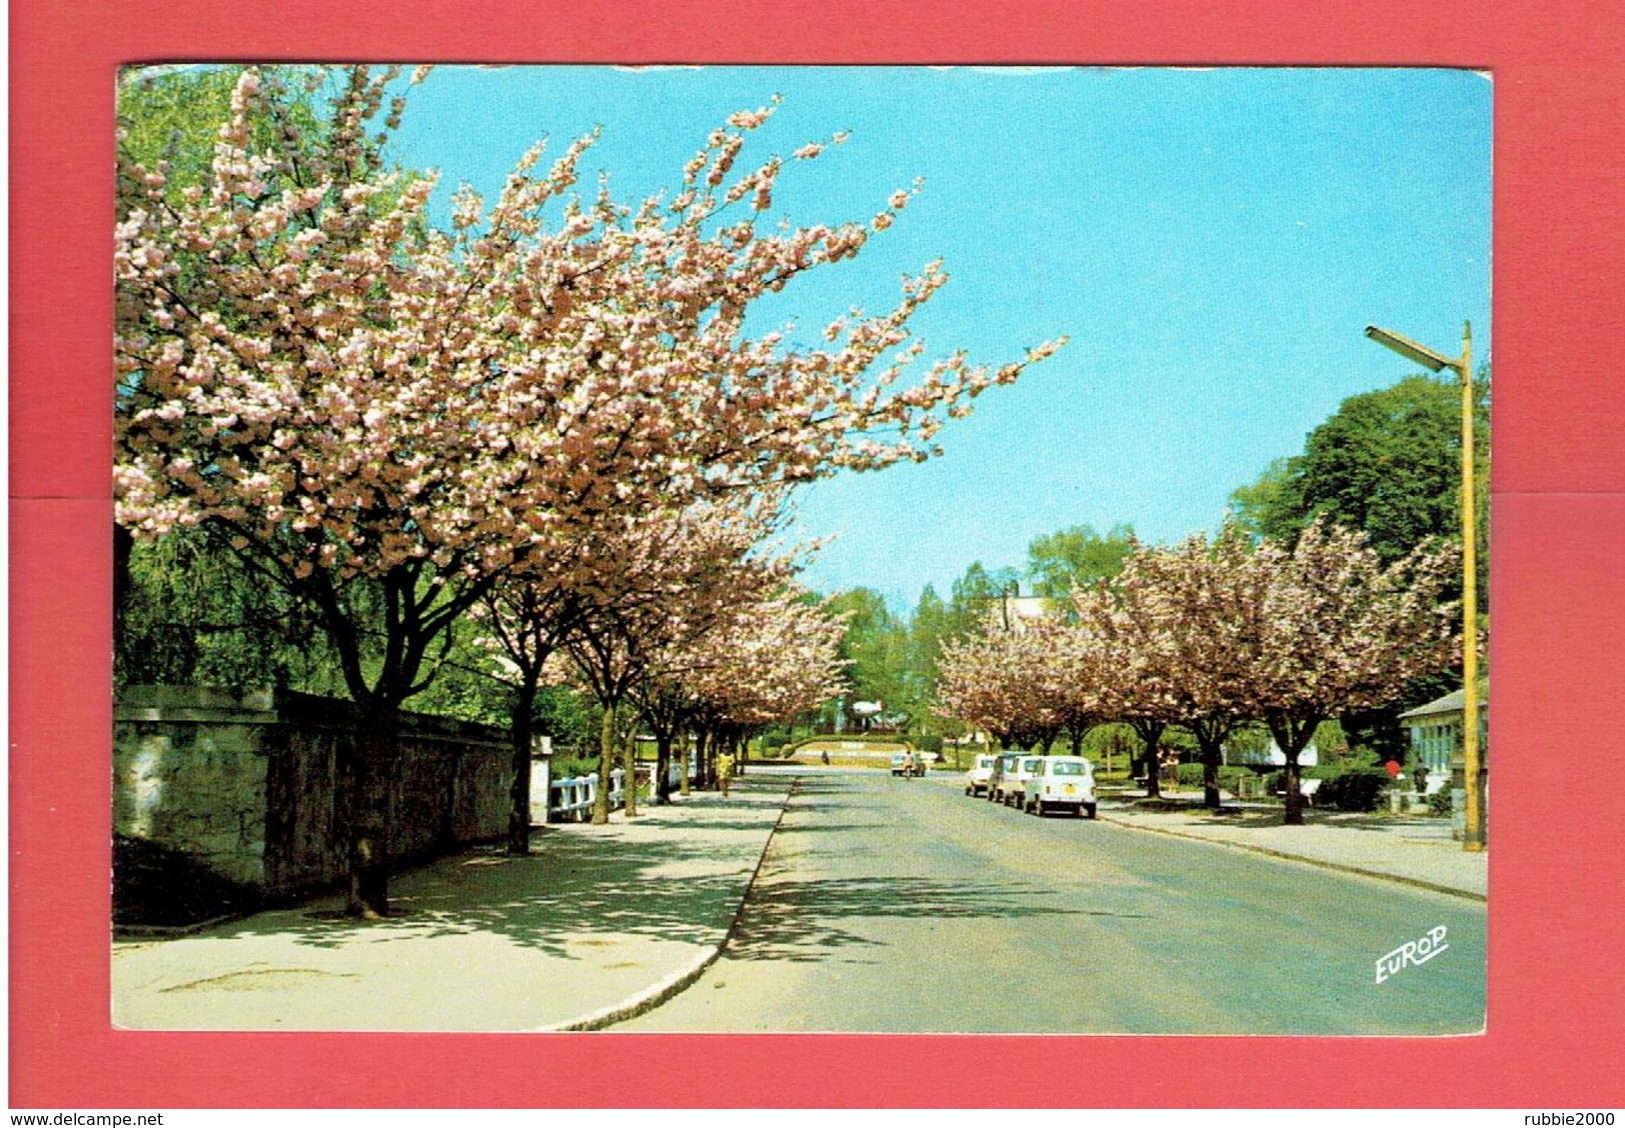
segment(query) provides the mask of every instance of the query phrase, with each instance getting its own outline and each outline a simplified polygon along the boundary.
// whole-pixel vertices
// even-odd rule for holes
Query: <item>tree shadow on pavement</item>
[[[890,877],[768,882],[759,884],[753,891],[728,950],[732,958],[810,962],[828,959],[831,949],[843,946],[883,946],[883,942],[865,936],[855,928],[855,921],[867,918],[920,919],[934,920],[1080,916],[1150,919],[1150,914],[1074,909],[1041,903],[1048,887],[1007,885],[996,890],[976,889],[924,878]]]
[[[717,941],[728,926],[762,846],[761,837],[726,833],[736,824],[704,824],[705,839],[618,840],[559,834],[529,856],[512,858],[490,852],[447,859],[393,879],[391,905],[402,913],[381,922],[362,922],[307,907],[264,913],[221,928],[212,934],[226,938],[273,934],[290,937],[297,943],[327,950],[368,943],[423,940],[482,932],[554,956],[579,959],[595,942],[592,934],[623,934],[657,940]]]
[[[1421,819],[1397,819],[1375,813],[1353,813],[1329,809],[1305,808],[1303,826],[1328,826],[1344,829],[1390,832],[1428,825]],[[1194,805],[1188,811],[1172,812],[1200,820],[1203,825],[1231,827],[1243,829],[1271,829],[1285,826],[1282,809],[1228,808],[1215,812]]]

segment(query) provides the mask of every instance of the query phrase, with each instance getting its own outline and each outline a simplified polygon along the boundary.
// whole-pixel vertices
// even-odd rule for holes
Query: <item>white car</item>
[[[1024,780],[1022,805],[1028,812],[1041,816],[1047,810],[1069,808],[1075,813],[1092,819],[1097,817],[1097,802],[1094,787],[1093,766],[1086,758],[1073,756],[1040,757],[1031,772]]]
[[[1009,788],[1017,786],[1013,783],[1019,760],[1022,754],[1018,752],[1004,752],[994,756],[994,763],[992,767],[986,793],[989,800],[1008,803]]]
[[[973,767],[965,773],[965,795],[972,796],[987,793],[994,765],[999,757],[995,754],[977,754],[974,760]]]
[[[1003,783],[1003,802],[1007,805],[1022,806],[1025,799],[1025,782],[1040,766],[1046,757],[1035,755],[1023,755],[1017,758],[1012,768],[1007,770]]]

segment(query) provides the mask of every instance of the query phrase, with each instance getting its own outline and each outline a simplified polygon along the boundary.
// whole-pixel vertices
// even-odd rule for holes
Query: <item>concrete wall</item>
[[[179,851],[219,876],[277,899],[333,884],[347,873],[347,812],[338,786],[341,749],[358,735],[354,706],[308,695],[262,691],[239,694],[189,687],[145,686],[122,689],[115,704],[113,811],[115,833]],[[505,731],[408,713],[403,720],[393,781],[390,856],[396,860],[431,856],[506,833],[511,754]]]

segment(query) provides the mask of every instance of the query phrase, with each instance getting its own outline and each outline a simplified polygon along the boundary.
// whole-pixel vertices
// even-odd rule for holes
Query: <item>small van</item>
[[[976,796],[987,792],[995,764],[998,758],[996,754],[984,753],[975,756],[972,768],[967,771],[965,777],[965,795]]]
[[[1005,752],[997,755],[991,771],[986,793],[989,800],[1008,803],[1010,790],[1015,785],[1014,780],[1018,762],[1024,753],[1018,752]]]
[[[1093,766],[1086,758],[1073,756],[1042,757],[1023,782],[1022,805],[1030,813],[1042,816],[1046,810],[1070,808],[1074,813],[1093,819],[1097,817],[1097,801],[1094,788]]]
[[[1002,801],[1008,806],[1023,806],[1025,799],[1025,781],[1036,771],[1040,770],[1046,757],[1040,755],[1022,754],[1016,758],[1014,765],[1007,773],[1003,783],[1003,792]]]

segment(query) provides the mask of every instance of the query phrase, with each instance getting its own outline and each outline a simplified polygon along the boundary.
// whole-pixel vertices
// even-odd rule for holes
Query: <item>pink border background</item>
[[[1010,1078],[981,1068],[993,1040],[981,1037],[885,1039],[817,1036],[194,1035],[111,1031],[107,1017],[110,270],[112,93],[118,63],[199,58],[297,58],[544,62],[885,62],[1444,65],[1491,69],[1496,79],[1493,735],[1496,753],[1488,1034],[1446,1040],[1045,1038],[1043,1046],[1087,1062],[1091,1102],[1104,1106],[1618,1106],[1625,1104],[1622,916],[1621,745],[1613,711],[1625,682],[1620,584],[1625,538],[1618,326],[1625,248],[1620,9],[1601,5],[1413,0],[1180,0],[1155,6],[1075,0],[933,3],[688,0],[620,9],[479,0],[352,6],[330,0],[200,0],[164,6],[88,0],[12,0],[11,37],[11,1103],[12,1107],[548,1106],[597,1091],[607,1106],[635,1100],[673,1106],[987,1105],[1031,1100]],[[625,1089],[628,1063],[637,1062],[638,1091]]]

